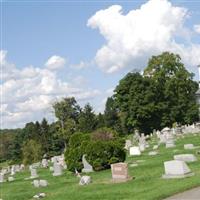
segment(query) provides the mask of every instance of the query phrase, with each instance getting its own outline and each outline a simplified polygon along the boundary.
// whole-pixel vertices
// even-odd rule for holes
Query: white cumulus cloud
[[[66,81],[59,79],[58,74],[54,70],[47,68],[39,68],[30,66],[23,68],[18,68],[13,64],[7,61],[6,57],[7,51],[0,51],[2,67],[2,74],[3,74],[0,86],[1,90],[0,99],[1,122],[0,124],[1,128],[13,128],[20,127],[24,126],[26,122],[40,120],[44,117],[48,119],[53,120],[54,116],[52,112],[52,103],[61,98],[66,96],[70,97],[74,97],[80,102],[92,99],[101,93],[98,90],[85,87],[83,88],[81,84],[74,85],[71,81]]]
[[[106,43],[97,51],[95,58],[97,64],[105,73],[112,73],[127,68],[144,67],[149,57],[160,53],[164,51],[171,51],[180,54],[186,64],[192,65],[196,65],[200,63],[200,58],[195,56],[194,54],[200,54],[200,45],[191,43],[186,45],[184,42],[180,44],[181,43],[176,42],[176,38],[180,38],[184,41],[188,41],[188,35],[190,38],[190,30],[184,24],[185,20],[189,17],[189,13],[186,8],[182,7],[173,6],[172,3],[167,0],[150,0],[142,5],[139,9],[131,10],[126,14],[124,14],[121,5],[114,5],[106,9],[96,12],[88,21],[87,25],[94,29],[99,29],[100,34],[106,39]]]
[[[200,24],[196,24],[195,26],[194,24],[194,31],[199,34],[200,34]]]
[[[50,57],[45,64],[46,67],[51,70],[55,70],[61,68],[66,64],[66,60],[63,58],[59,56],[55,55],[51,57]]]

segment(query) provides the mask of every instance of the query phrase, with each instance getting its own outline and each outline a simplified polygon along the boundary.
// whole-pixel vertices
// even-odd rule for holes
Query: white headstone
[[[131,140],[126,140],[125,143],[125,149],[128,150],[129,150],[129,149],[132,145],[132,144]]]
[[[33,179],[38,177],[37,170],[34,168],[32,168],[30,169],[31,173],[31,177],[29,178]]]
[[[174,155],[174,160],[178,160],[188,162],[193,162],[197,161],[197,158],[192,154],[181,154],[179,155]]]
[[[183,178],[194,175],[191,171],[187,165],[184,161],[174,160],[170,161],[168,161],[164,162],[165,174],[164,173],[163,178]]]
[[[15,167],[16,166],[12,165],[11,170],[11,176],[15,175],[16,171],[15,172]]]
[[[140,143],[139,146],[140,151],[142,152],[146,149],[145,148],[146,145],[142,143]]]
[[[9,178],[8,176],[8,181],[10,182],[14,181],[14,177],[10,176]]]
[[[141,155],[141,154],[140,150],[138,146],[133,146],[135,147],[131,147],[129,151],[131,156],[136,156]]]
[[[34,180],[33,183],[34,187],[39,187],[40,186],[39,181],[40,180]]]
[[[4,174],[2,173],[0,173],[0,183],[3,183],[4,181]]]
[[[46,159],[42,159],[42,162],[41,163],[43,168],[47,168],[48,166],[48,160]]]
[[[40,179],[39,184],[41,187],[44,187],[48,186],[48,182],[45,180],[41,180]]]
[[[58,176],[62,175],[62,166],[58,163],[55,162],[53,166],[54,170],[53,176]]]
[[[84,168],[83,167],[82,172],[88,173],[89,172],[93,172],[93,168],[87,161],[85,157],[85,155],[82,156],[82,161]]]
[[[79,185],[89,185],[87,184],[91,183],[91,177],[89,176],[82,176],[80,180]]]

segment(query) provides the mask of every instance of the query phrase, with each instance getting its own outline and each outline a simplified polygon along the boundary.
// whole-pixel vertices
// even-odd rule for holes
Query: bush
[[[86,144],[87,146],[87,142],[90,141],[90,135],[86,134],[78,133],[76,133],[72,135],[69,141],[69,145],[65,153],[65,160],[69,170],[74,172],[75,171],[75,167],[79,172],[83,168],[82,159],[83,154],[85,154],[84,147]]]
[[[109,132],[103,131],[103,135],[101,138],[100,133],[102,131],[96,131],[95,133],[91,135],[78,133],[74,134],[70,139],[68,148],[66,152],[65,153],[65,158],[68,168],[70,171],[74,171],[76,167],[76,169],[80,172],[83,167],[82,161],[82,157],[85,153],[86,154],[86,158],[89,163],[93,166],[94,170],[98,171],[101,170],[105,169],[110,168],[110,164],[118,162],[122,162],[125,160],[124,141],[124,140],[118,137],[116,133]]]
[[[86,157],[89,163],[93,166],[94,170],[98,171],[104,169],[110,168],[110,164],[119,162],[123,162],[125,159],[125,152],[122,147],[121,149],[121,144],[117,141],[93,141],[88,144],[85,150],[87,157]]]

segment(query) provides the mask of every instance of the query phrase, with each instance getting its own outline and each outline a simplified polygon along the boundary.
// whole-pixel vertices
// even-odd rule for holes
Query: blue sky
[[[182,54],[185,63],[190,71],[197,73],[196,65],[200,62],[196,55],[200,55],[200,26],[200,1],[169,1],[165,0],[135,1],[131,1],[36,1],[3,1],[2,5],[2,40],[1,44],[2,56],[2,73],[7,73],[1,82],[3,90],[1,105],[2,116],[4,121],[1,127],[21,127],[30,120],[41,120],[43,116],[51,120],[53,119],[52,113],[49,105],[54,99],[58,99],[62,97],[75,94],[80,104],[83,105],[88,101],[92,104],[96,112],[103,111],[106,97],[112,94],[112,89],[117,85],[119,80],[129,71],[136,69],[142,70],[145,66],[149,57],[165,50],[169,50]],[[127,15],[130,11],[138,9],[138,13]],[[44,87],[39,93],[33,89]],[[49,66],[47,63],[52,56],[57,56],[52,59]],[[35,103],[41,106],[37,108],[33,109]],[[152,30],[147,27],[152,22]],[[146,5],[144,10],[139,7],[142,5]],[[150,13],[154,9],[155,17]],[[52,65],[56,65],[56,69],[52,70]],[[158,9],[158,4],[164,9]],[[133,25],[141,22],[141,25]],[[112,6],[114,5],[119,5],[122,7]],[[24,84],[29,85],[24,88]],[[158,42],[163,48],[159,47]],[[157,36],[153,33],[159,33]],[[146,15],[151,17],[145,18]],[[47,89],[50,84],[51,88]]]

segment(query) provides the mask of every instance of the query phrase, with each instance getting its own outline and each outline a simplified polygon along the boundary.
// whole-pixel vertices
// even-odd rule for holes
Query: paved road
[[[166,199],[164,200],[200,200],[200,187],[196,188],[195,188],[184,192],[173,196]]]

